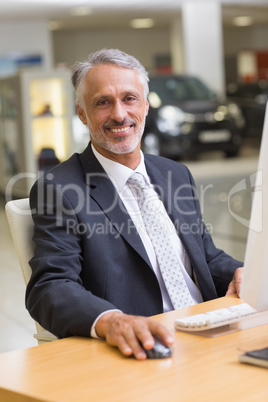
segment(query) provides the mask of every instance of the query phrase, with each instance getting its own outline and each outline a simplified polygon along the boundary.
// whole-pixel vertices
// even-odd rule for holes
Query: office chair
[[[27,262],[32,258],[34,251],[34,244],[32,240],[33,228],[33,223],[29,203],[29,198],[21,199],[7,202],[5,209],[8,222],[15,248],[16,254],[17,254],[26,286],[31,276],[31,268]],[[37,340],[39,345],[57,339],[53,334],[46,330],[39,324],[35,321],[37,332],[34,336]]]

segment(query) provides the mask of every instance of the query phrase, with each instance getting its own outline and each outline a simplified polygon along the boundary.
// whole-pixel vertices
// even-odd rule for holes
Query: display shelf
[[[11,77],[0,79],[0,150],[1,154],[0,171],[0,191],[7,193],[7,197],[16,196],[28,196],[30,188],[38,176],[54,165],[68,158],[73,150],[72,139],[72,125],[74,104],[73,97],[73,92],[70,81],[69,72],[56,70],[50,71],[43,71],[31,70],[21,72]]]

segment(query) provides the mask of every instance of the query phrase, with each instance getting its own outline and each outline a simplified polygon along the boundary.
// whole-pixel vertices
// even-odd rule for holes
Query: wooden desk
[[[61,340],[28,349],[11,352],[0,355],[0,402],[15,401],[72,401],[81,402],[85,401],[148,402],[203,401],[207,402],[234,401],[268,401],[268,369],[238,363],[238,352],[268,346],[268,324],[215,338],[208,338],[176,331],[175,349],[172,359],[137,361],[132,358],[123,357],[118,350],[109,346],[103,341],[75,337]],[[241,301],[235,297],[226,297],[178,311],[156,316],[155,319],[165,324],[168,328],[172,329],[175,318],[236,304]]]

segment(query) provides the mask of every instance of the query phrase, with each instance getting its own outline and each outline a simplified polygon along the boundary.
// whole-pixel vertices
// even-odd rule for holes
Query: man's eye
[[[128,96],[124,99],[127,101],[131,101],[135,100],[134,96]]]
[[[106,100],[101,100],[97,102],[97,106],[104,106],[108,104],[108,101]]]

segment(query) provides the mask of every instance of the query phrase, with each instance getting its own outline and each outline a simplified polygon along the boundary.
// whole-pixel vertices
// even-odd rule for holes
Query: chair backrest
[[[7,202],[5,208],[8,222],[14,244],[16,253],[17,254],[26,286],[31,276],[31,268],[28,262],[33,257],[34,251],[34,244],[32,240],[33,230],[33,224],[29,202],[29,198],[23,198],[25,199],[14,200]],[[35,337],[38,341],[39,344],[56,339],[56,337],[42,327],[36,322],[35,322],[37,330]]]
[[[32,240],[33,230],[33,223],[29,203],[29,199],[25,198],[8,202],[5,207],[7,219],[9,224],[10,229],[16,253],[18,257],[26,286],[31,276],[31,269],[28,262],[33,256],[34,245]]]

